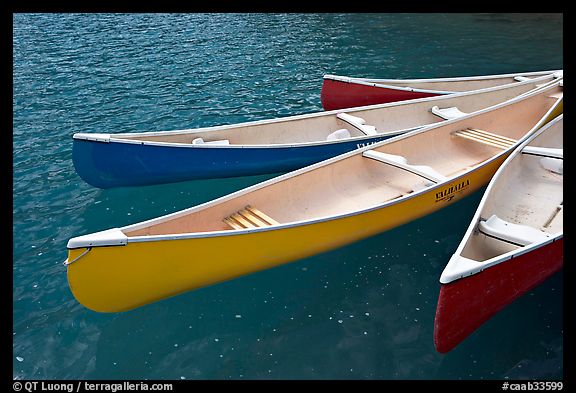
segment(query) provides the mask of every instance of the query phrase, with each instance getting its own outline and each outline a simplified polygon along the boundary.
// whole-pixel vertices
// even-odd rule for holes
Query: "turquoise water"
[[[162,301],[126,313],[98,314],[78,304],[68,289],[64,262],[69,237],[133,223],[189,207],[272,177],[265,176],[104,190],[89,187],[75,173],[71,158],[73,132],[133,132],[167,130],[233,123],[321,111],[320,92],[323,74],[392,78],[463,76],[563,68],[563,15],[534,14],[229,14],[14,14],[13,35],[13,379],[537,379],[557,379],[563,376],[563,275],[562,271],[502,311],[449,354],[437,354],[433,344],[433,324],[441,271],[458,244],[481,197],[480,192],[428,217],[341,249]]]

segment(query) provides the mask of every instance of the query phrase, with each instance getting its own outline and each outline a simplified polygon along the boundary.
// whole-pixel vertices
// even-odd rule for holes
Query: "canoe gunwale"
[[[397,79],[382,79],[372,78],[350,77],[331,74],[325,74],[322,79],[327,79],[345,82],[356,82],[358,81],[370,83],[418,83],[441,82],[471,81],[491,79],[498,79],[509,78],[519,76],[549,76],[564,70],[537,71],[527,72],[474,76],[453,77],[431,78]]]
[[[484,270],[502,263],[529,253],[548,245],[563,238],[563,233],[551,234],[550,238],[515,249],[483,261],[477,261],[466,258],[466,260],[477,264],[476,267],[463,270],[456,274],[453,273],[449,274],[442,274],[439,281],[443,285],[447,285],[452,283],[482,272]]]
[[[534,82],[535,79],[550,77],[557,79],[562,77],[559,73],[564,70],[555,70],[551,71],[540,71],[534,72],[476,76],[437,78],[411,79],[377,79],[350,77],[328,74],[323,76],[323,80],[330,80],[336,82],[354,84],[406,92],[425,94],[433,94],[438,96],[457,94],[459,91],[432,89],[428,89],[416,87],[395,85],[395,83],[412,84],[416,85],[420,84],[438,82],[438,83],[455,82],[478,81],[497,79],[513,78],[517,76],[534,76],[535,78],[517,82],[512,82],[512,84],[527,82]]]
[[[329,140],[306,142],[267,144],[236,144],[222,145],[200,144],[169,142],[151,141],[115,138],[112,133],[107,139],[98,140],[92,137],[84,137],[94,134],[85,134],[81,133],[73,135],[75,140],[100,143],[119,143],[150,146],[157,146],[177,148],[208,149],[218,149],[222,150],[231,149],[241,149],[245,148],[256,149],[285,148],[295,148],[344,143],[357,141],[361,142],[372,139],[385,137],[385,138],[413,131],[426,126],[426,125],[414,127],[370,135],[363,135],[335,140]]]
[[[443,95],[448,95],[455,94],[457,91],[434,90],[430,89],[425,89],[412,87],[389,85],[387,84],[370,82],[351,78],[349,80],[329,79],[336,82],[356,84],[385,89],[388,89],[398,91],[404,91],[409,92],[430,94]]]

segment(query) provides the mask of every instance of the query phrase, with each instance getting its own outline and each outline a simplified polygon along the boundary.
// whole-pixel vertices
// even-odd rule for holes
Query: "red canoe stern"
[[[418,91],[390,89],[390,88],[374,86],[351,82],[336,80],[325,78],[323,84],[321,91],[321,103],[325,111],[331,110],[394,102],[420,98],[437,96],[438,94],[417,92]]]

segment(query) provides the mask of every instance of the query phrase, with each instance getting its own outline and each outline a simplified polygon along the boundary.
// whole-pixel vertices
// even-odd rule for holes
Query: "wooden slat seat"
[[[513,146],[517,141],[514,139],[503,136],[486,131],[472,128],[468,128],[464,130],[459,130],[452,133],[452,135],[474,141],[480,143],[495,147],[502,149],[507,149]]]
[[[234,229],[240,229],[264,227],[272,225],[279,225],[279,222],[270,217],[258,209],[248,205],[243,209],[223,219],[224,222]]]

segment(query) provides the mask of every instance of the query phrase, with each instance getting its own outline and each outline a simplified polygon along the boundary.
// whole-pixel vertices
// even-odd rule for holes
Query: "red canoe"
[[[555,73],[557,77],[562,77],[562,69],[552,71],[544,71],[508,74],[464,77],[425,79],[377,79],[357,78],[333,75],[324,75],[321,93],[321,100],[324,110],[331,110],[385,103],[421,98],[474,90],[517,82],[532,78]]]
[[[434,338],[436,349],[442,353],[450,351],[496,313],[561,269],[563,265],[563,117],[562,114],[535,133],[514,151],[498,170],[490,182],[468,229],[462,241],[441,275],[441,288],[435,317]]]

